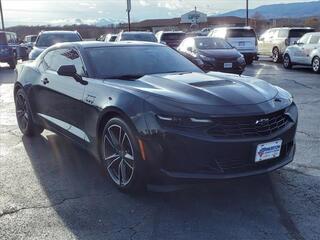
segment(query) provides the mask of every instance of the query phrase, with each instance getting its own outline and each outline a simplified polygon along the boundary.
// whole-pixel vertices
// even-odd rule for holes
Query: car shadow
[[[219,181],[209,184],[202,184],[189,186],[181,190],[163,193],[147,192],[143,194],[131,195],[120,192],[108,181],[102,167],[95,158],[82,149],[60,136],[53,134],[48,134],[33,138],[23,137],[23,143],[36,175],[50,202],[52,207],[69,230],[78,239],[192,239],[237,239],[241,233],[241,239],[260,239],[264,238],[283,239],[287,233],[279,222],[279,211],[274,205],[275,200],[271,181],[269,176],[252,177],[225,181]]]

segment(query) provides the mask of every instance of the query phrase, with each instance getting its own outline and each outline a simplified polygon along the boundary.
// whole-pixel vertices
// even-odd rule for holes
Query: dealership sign
[[[192,24],[203,23],[207,22],[207,15],[201,12],[194,10],[193,10],[181,16],[181,20],[180,23],[188,23]]]

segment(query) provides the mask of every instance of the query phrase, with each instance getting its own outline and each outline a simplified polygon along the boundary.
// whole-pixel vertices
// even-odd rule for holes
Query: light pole
[[[246,26],[249,26],[249,5],[248,0],[246,0]]]
[[[2,26],[2,30],[5,30],[4,24],[4,20],[3,13],[2,4],[1,0],[0,1],[0,10],[1,18]]]
[[[130,33],[131,29],[130,14],[131,10],[131,0],[127,0],[127,7],[128,21],[128,30]]]

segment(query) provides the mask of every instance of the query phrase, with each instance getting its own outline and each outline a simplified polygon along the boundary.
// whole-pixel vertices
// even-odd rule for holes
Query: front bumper
[[[229,61],[222,61],[220,62],[216,62],[212,63],[208,62],[203,62],[203,65],[199,65],[199,66],[202,70],[206,72],[213,71],[223,72],[230,73],[241,74],[245,69],[246,65],[245,63],[241,64],[242,63],[232,61],[229,63],[232,63],[232,67],[230,68],[226,68],[224,67],[224,63],[226,63]]]
[[[273,171],[289,163],[293,160],[295,152],[295,138],[297,121],[291,121],[283,128],[278,130],[267,136],[240,138],[224,138],[209,136],[198,130],[181,130],[164,128],[157,131],[153,131],[153,134],[143,139],[146,147],[146,162],[149,181],[164,183],[194,182],[242,177],[266,173]],[[263,161],[259,163],[255,163],[256,145],[282,139],[281,155],[277,158]]]

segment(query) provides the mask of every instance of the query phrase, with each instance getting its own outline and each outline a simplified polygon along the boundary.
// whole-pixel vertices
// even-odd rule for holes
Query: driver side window
[[[310,36],[310,35],[307,34],[305,35],[301,38],[300,39],[298,42],[298,43],[305,44],[307,43]]]
[[[60,67],[64,65],[73,65],[77,68],[77,73],[81,76],[85,76],[85,69],[81,58],[80,55],[76,49],[70,48],[66,48],[62,49],[59,49],[53,50],[47,53],[43,60],[42,65],[43,70],[50,70],[56,72],[57,72]]]

